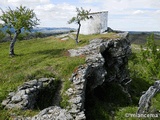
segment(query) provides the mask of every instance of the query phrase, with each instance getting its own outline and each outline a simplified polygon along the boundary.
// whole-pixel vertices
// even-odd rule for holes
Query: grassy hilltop
[[[8,53],[9,51],[9,42],[1,43],[0,44],[0,104],[4,98],[5,99],[8,93],[12,91],[17,89],[18,86],[22,84],[26,81],[32,80],[36,78],[47,77],[55,77],[58,79],[62,79],[66,85],[64,88],[68,86],[67,85],[72,73],[76,67],[82,64],[84,64],[85,60],[85,57],[69,57],[68,49],[76,48],[88,44],[89,40],[94,38],[101,37],[109,37],[109,38],[114,36],[114,34],[110,34],[106,35],[99,35],[85,36],[81,35],[80,38],[81,42],[77,45],[76,45],[74,40],[72,39],[71,39],[64,41],[59,38],[51,37],[35,39],[30,40],[26,41],[17,41],[17,42],[15,46],[15,51],[17,55],[14,57],[9,57]],[[1,108],[0,106],[0,120],[6,119],[12,111],[3,110],[2,106]],[[29,113],[30,115],[30,110]]]
[[[0,104],[4,98],[5,99],[8,93],[17,89],[17,87],[27,81],[32,80],[36,78],[47,77],[54,77],[60,80],[60,79],[64,82],[63,91],[69,87],[69,79],[72,73],[76,68],[78,66],[85,63],[85,56],[75,57],[69,57],[67,50],[70,49],[79,47],[88,44],[90,39],[107,37],[108,38],[114,38],[116,34],[112,33],[108,34],[98,35],[80,35],[80,42],[77,46],[74,40],[70,38],[70,39],[64,41],[59,38],[51,37],[34,39],[26,41],[17,41],[15,48],[15,53],[18,54],[14,57],[8,57],[9,47],[9,42],[0,43]],[[102,101],[96,97],[90,102],[96,103],[92,107],[88,106],[88,114],[93,115],[88,117],[92,119],[99,120],[105,120],[110,119],[114,116],[118,120],[122,120],[126,119],[125,114],[128,113],[136,113],[139,98],[142,92],[148,89],[148,87],[154,83],[154,79],[148,79],[144,77],[146,73],[142,71],[146,68],[139,61],[140,53],[139,55],[140,49],[139,45],[132,44],[132,48],[133,54],[130,58],[129,63],[129,67],[131,78],[132,78],[132,82],[129,88],[129,91],[132,97],[133,103],[128,104],[118,85],[112,84],[103,91],[104,95],[104,100]],[[10,115],[16,115],[31,116],[39,112],[39,109],[23,111],[15,110],[4,110],[0,105],[0,120],[6,120],[11,119]],[[153,104],[153,109],[157,109],[160,110],[160,95],[158,94],[153,100],[154,106]],[[136,119],[136,118],[132,118],[129,120]],[[157,47],[160,48],[160,46]]]

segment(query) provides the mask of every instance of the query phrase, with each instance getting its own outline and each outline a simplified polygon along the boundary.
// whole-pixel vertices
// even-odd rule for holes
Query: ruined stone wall
[[[91,91],[95,89],[97,87],[108,82],[115,82],[124,86],[128,84],[131,80],[130,81],[129,73],[127,67],[128,62],[128,58],[131,53],[130,43],[128,39],[127,38],[128,33],[121,33],[123,34],[118,34],[120,38],[114,39],[95,39],[91,41],[90,40],[90,44],[84,47],[80,48],[76,50],[75,49],[69,50],[71,56],[74,57],[72,56],[86,55],[86,64],[81,66],[75,71],[70,79],[72,83],[72,87],[67,90],[66,93],[69,97],[69,107],[68,105],[69,110],[68,112],[72,115],[74,119],[78,120],[82,120],[86,119],[84,111],[85,111],[84,107],[85,103],[85,97],[86,91]]]

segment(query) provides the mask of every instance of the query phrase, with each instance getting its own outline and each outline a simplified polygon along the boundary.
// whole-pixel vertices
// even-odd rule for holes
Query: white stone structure
[[[90,13],[89,15],[89,19],[84,21],[81,21],[81,27],[80,34],[87,34],[85,35],[90,34],[94,34],[103,33],[106,29],[107,31],[108,23],[108,11],[104,11],[102,12]]]

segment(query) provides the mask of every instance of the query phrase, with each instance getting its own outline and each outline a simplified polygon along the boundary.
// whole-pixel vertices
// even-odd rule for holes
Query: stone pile
[[[73,117],[69,114],[71,113],[66,112],[68,111],[57,106],[52,106],[50,107],[49,107],[43,110],[37,115],[31,118],[31,120],[73,120]]]
[[[99,54],[94,56],[89,56],[86,58],[86,62],[87,64],[80,66],[79,67],[72,75],[71,79],[70,79],[73,84],[72,83],[72,88],[69,88],[66,92],[70,99],[68,100],[69,104],[68,108],[69,110],[68,112],[73,116],[75,120],[82,120],[86,119],[84,112],[85,112],[84,107],[85,99],[86,87],[88,83],[90,87],[88,89],[92,90],[97,87],[97,86],[102,84],[105,80],[105,76],[107,73],[104,68],[103,65],[104,65],[104,61],[103,57]]]
[[[26,82],[21,86],[20,86],[16,92],[12,92],[8,94],[8,96],[6,100],[3,100],[2,105],[3,106],[8,109],[14,109],[12,108],[21,109],[33,109],[35,106],[37,100],[38,94],[42,89],[51,88],[55,86],[53,84],[55,79],[53,78],[42,78],[37,80],[37,79],[29,81],[30,82]]]
[[[69,104],[67,108],[68,108],[69,111],[68,112],[73,116],[75,120],[81,120],[85,119],[84,108],[85,96],[86,84],[87,80],[86,82],[85,77],[86,73],[85,75],[87,68],[87,66],[83,65],[84,66],[79,66],[79,67],[76,71],[76,72],[72,74],[72,76],[70,80],[71,80],[73,84],[72,83],[72,87],[67,90],[66,93],[69,97],[69,101],[68,99]]]

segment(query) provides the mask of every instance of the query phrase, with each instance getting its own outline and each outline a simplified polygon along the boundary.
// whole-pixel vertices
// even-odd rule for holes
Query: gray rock
[[[32,120],[73,120],[73,118],[70,113],[69,113],[64,109],[61,108],[57,106],[52,106],[43,110],[37,115],[33,117],[32,116]]]
[[[7,95],[10,97],[13,97],[15,94],[15,92],[11,92]]]
[[[11,100],[13,104],[14,103],[17,103],[21,101],[22,101],[22,97],[18,95],[14,96],[13,96]]]
[[[10,99],[7,99],[2,101],[2,106],[6,106],[10,101]]]
[[[26,82],[21,86],[17,88],[19,89],[15,92],[10,92],[7,98],[7,99],[2,101],[2,106],[4,106],[6,108],[11,109],[15,108],[22,109],[33,109],[35,105],[36,101],[36,100],[38,96],[39,91],[45,88],[46,87],[54,86],[50,84],[53,84],[53,80],[56,80],[53,78],[42,78],[38,80],[35,79],[35,80],[28,81],[30,82]],[[44,84],[46,85],[43,85]]]
[[[155,81],[154,86],[149,87],[149,89],[140,97],[138,110],[137,113],[138,114],[143,114],[148,113],[149,110],[151,106],[151,100],[155,95],[156,93],[160,91],[160,79],[159,81]]]
[[[85,120],[86,118],[86,117],[83,111],[79,113],[78,114],[75,119],[76,120]]]
[[[86,64],[82,66],[82,65],[73,73],[70,79],[73,83],[72,86],[74,90],[74,94],[69,94],[68,89],[66,92],[68,95],[70,99],[68,101],[71,105],[67,107],[71,110],[68,111],[74,116],[76,120],[81,120],[86,119],[84,112],[84,105],[85,99],[86,85],[87,83],[87,91],[92,91],[92,90],[106,82],[112,82],[114,81],[118,83],[118,84],[122,84],[122,82],[125,86],[127,82],[128,85],[128,81],[130,81],[128,73],[128,71],[126,67],[128,63],[128,57],[131,53],[130,43],[126,37],[128,33],[122,34],[123,33],[117,35],[121,37],[120,38],[107,40],[101,39],[97,39],[91,40],[89,45],[77,49],[73,49],[69,50],[70,54],[71,57],[83,55],[86,55]],[[78,95],[78,100],[77,98]]]
[[[76,104],[80,103],[82,99],[81,96],[78,96],[69,100],[70,103]]]

